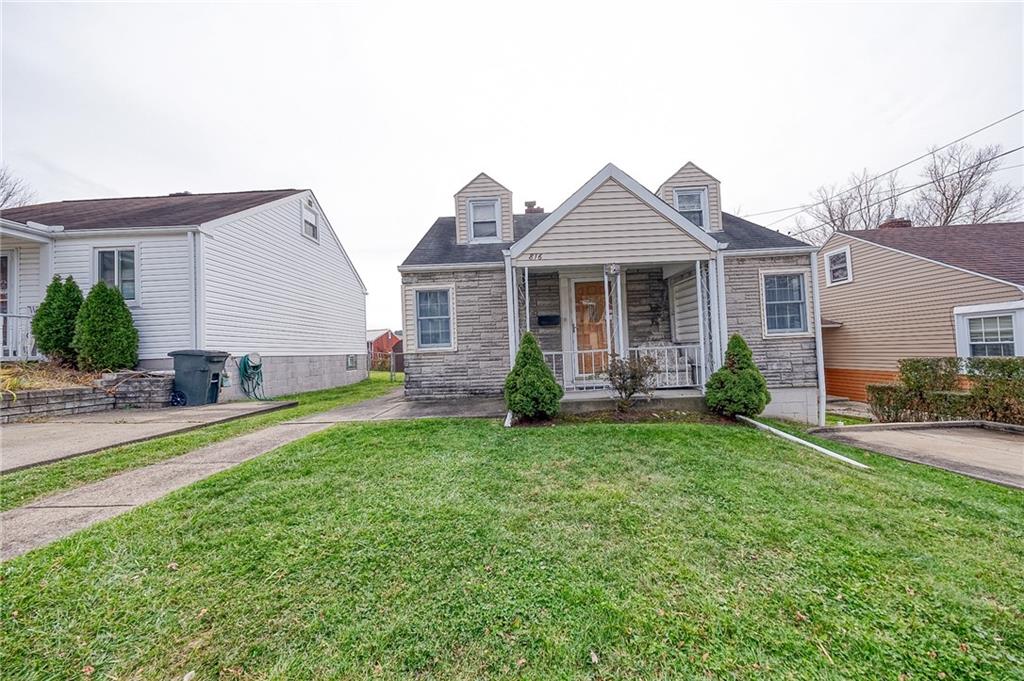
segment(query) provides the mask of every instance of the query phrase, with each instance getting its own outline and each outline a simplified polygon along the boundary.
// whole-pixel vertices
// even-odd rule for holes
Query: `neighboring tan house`
[[[528,201],[524,214],[513,214],[512,192],[482,172],[455,195],[455,216],[438,218],[400,267],[406,358],[406,394],[411,397],[499,394],[524,331],[536,335],[547,361],[568,393],[605,390],[604,372],[610,353],[653,356],[659,367],[657,387],[701,391],[707,378],[721,363],[728,334],[743,334],[774,395],[768,413],[813,422],[823,420],[814,247],[721,211],[720,181],[688,162],[653,193],[610,163],[550,214]]]
[[[73,276],[85,293],[100,279],[120,289],[131,311],[139,334],[139,367],[153,369],[170,368],[169,351],[194,348],[228,351],[236,356],[257,351],[262,356],[265,394],[272,395],[346,384],[367,376],[365,345],[365,287],[311,190],[282,190],[63,201],[6,209],[0,217],[0,264],[4,271],[4,357],[26,359],[35,356],[28,323],[53,275]],[[236,364],[230,361],[226,367],[234,385],[224,393],[229,397],[240,396]]]
[[[820,249],[819,287],[821,291],[827,394],[865,401],[865,385],[895,381],[898,359],[912,357],[1024,355],[1024,223],[1001,223],[936,227],[911,227],[907,220],[892,220],[875,229],[834,233]]]

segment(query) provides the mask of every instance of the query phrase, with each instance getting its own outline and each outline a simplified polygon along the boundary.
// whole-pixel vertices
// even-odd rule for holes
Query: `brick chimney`
[[[912,227],[912,221],[904,218],[891,218],[878,225],[878,229],[908,228]]]
[[[544,213],[544,209],[542,207],[538,207],[536,201],[525,201],[525,207],[526,205],[525,211],[527,214]]]

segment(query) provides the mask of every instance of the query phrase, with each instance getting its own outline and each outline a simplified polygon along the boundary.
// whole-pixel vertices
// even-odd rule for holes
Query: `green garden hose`
[[[239,373],[240,386],[243,393],[251,399],[262,400],[266,400],[267,398],[263,390],[263,383],[262,362],[260,356],[256,353],[249,353],[241,357],[237,362]]]

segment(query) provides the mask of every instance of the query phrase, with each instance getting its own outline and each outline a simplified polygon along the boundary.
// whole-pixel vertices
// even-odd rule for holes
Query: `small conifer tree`
[[[525,420],[533,420],[552,417],[558,413],[564,392],[557,382],[550,368],[545,362],[538,343],[532,334],[526,333],[522,339],[515,363],[505,382],[505,397],[507,408],[518,418]]]
[[[737,415],[752,417],[761,413],[770,401],[770,395],[763,375],[754,363],[750,348],[739,334],[734,334],[730,338],[725,355],[724,365],[710,377],[705,388],[705,402],[708,408],[715,412],[730,417]]]
[[[76,353],[73,347],[73,342],[76,319],[83,302],[83,296],[80,288],[70,275],[63,283],[59,276],[54,276],[46,291],[44,299],[33,316],[31,326],[38,350],[51,360],[60,363],[75,364]]]
[[[132,316],[119,290],[101,281],[94,285],[82,306],[77,319],[74,338],[74,347],[78,354],[79,367],[87,371],[116,370],[134,367],[138,358],[138,333],[134,326]]]

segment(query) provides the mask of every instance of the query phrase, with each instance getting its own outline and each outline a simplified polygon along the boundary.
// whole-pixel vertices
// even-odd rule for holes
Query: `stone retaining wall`
[[[118,408],[150,409],[169,406],[171,392],[173,388],[173,374],[141,375],[133,371],[115,374],[106,374],[92,387],[87,386],[71,388],[21,391],[14,393],[4,393],[0,405],[0,423],[6,423],[112,410]]]

